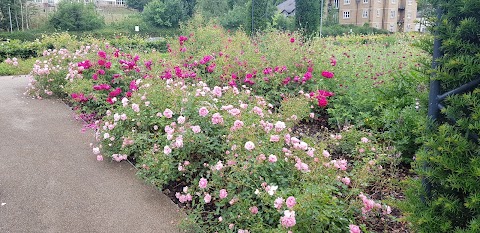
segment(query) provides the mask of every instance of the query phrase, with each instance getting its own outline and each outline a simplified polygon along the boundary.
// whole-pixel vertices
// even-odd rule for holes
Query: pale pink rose
[[[270,156],[269,154],[268,160],[269,162],[274,163],[277,161],[277,157],[275,155],[271,154]]]
[[[242,109],[246,109],[248,106],[248,104],[240,104],[240,106]]]
[[[235,120],[234,124],[234,128],[237,129],[239,129],[244,126],[244,123],[243,122],[239,120]]]
[[[163,115],[167,118],[172,118],[173,116],[173,111],[167,108],[167,109],[164,110]]]
[[[293,227],[296,223],[295,215],[295,211],[284,210],[284,216],[280,218],[281,225],[287,228]]]
[[[180,135],[175,139],[175,143],[174,144],[176,148],[182,148],[183,146],[183,137],[184,136]]]
[[[99,155],[100,153],[100,149],[98,147],[94,147],[93,150],[93,154],[95,155]]]
[[[309,148],[307,152],[307,155],[313,158],[314,156],[315,149],[313,148]]]
[[[205,194],[204,199],[205,203],[210,203],[212,198],[210,194]]]
[[[140,110],[139,105],[137,104],[132,104],[132,108],[134,112],[139,112]]]
[[[221,88],[217,86],[216,85],[213,89],[212,93],[214,96],[221,97],[222,95],[222,88]]]
[[[172,151],[172,150],[169,146],[165,146],[164,149],[164,153],[167,155],[171,153]]]
[[[311,113],[309,114],[310,118],[314,118],[315,114],[313,113]]]
[[[258,212],[258,207],[257,206],[254,206],[250,207],[250,212],[253,214],[257,214]]]
[[[221,222],[223,221],[223,219],[220,215],[220,217],[218,217],[218,221]]]
[[[350,233],[361,233],[361,230],[360,230],[359,226],[351,224],[349,225]]]
[[[284,202],[284,199],[280,197],[279,197],[275,199],[274,203],[274,207],[277,209],[281,209]]]
[[[226,189],[222,189],[219,191],[219,195],[220,199],[224,199],[225,198],[228,196],[228,193]]]
[[[286,203],[287,207],[291,209],[292,208],[296,205],[296,201],[295,197],[291,196],[286,199]]]
[[[365,151],[365,149],[364,148],[360,148],[358,151],[360,152],[358,153],[364,153]]]
[[[257,156],[257,160],[259,161],[263,161],[266,160],[266,156],[263,154],[261,154]]]
[[[203,178],[201,178],[199,182],[199,187],[203,189],[205,189],[207,187],[208,183],[207,179]]]
[[[271,135],[270,138],[270,142],[279,142],[280,140],[280,136],[278,135]]]
[[[124,108],[125,107],[128,105],[128,100],[129,102],[128,98],[124,97],[123,97],[121,101]]]
[[[246,150],[251,151],[255,148],[255,144],[253,142],[249,141],[247,142],[246,142],[244,147],[245,147]]]
[[[278,133],[279,132],[286,128],[286,126],[284,122],[278,121],[275,123],[275,129]]]
[[[211,120],[212,124],[223,124],[224,121],[222,115],[221,117],[220,113],[216,113],[212,115],[212,119]]]
[[[241,112],[238,108],[234,108],[228,111],[230,115],[231,114],[233,116],[238,116]]]
[[[383,206],[385,207],[383,210],[383,214],[388,215],[391,213],[391,207],[387,205]]]
[[[209,112],[207,108],[205,107],[201,107],[199,110],[199,115],[203,117],[207,116]]]
[[[96,158],[98,162],[99,161],[103,161],[103,156],[100,154],[98,154]]]
[[[348,186],[349,185],[351,181],[350,178],[346,177],[342,178],[341,180],[344,184]]]
[[[322,154],[325,158],[329,158],[330,157],[330,153],[326,150],[323,150]]]
[[[285,134],[284,136],[284,140],[286,144],[290,144],[291,142],[291,138],[290,134]]]
[[[362,143],[368,143],[369,141],[369,139],[365,137],[362,137],[361,140]]]
[[[192,126],[190,127],[194,133],[199,133],[201,130],[200,126],[196,125],[194,126]]]
[[[183,116],[179,116],[177,120],[179,124],[181,124],[185,123],[186,118]]]

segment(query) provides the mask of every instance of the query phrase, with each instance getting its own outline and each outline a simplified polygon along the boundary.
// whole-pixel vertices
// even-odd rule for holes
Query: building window
[[[121,6],[125,5],[125,0],[116,0],[116,5],[123,5]]]
[[[363,0],[364,5],[365,4],[368,3],[368,0]]]
[[[368,18],[368,9],[363,9],[362,16],[362,18]]]
[[[346,5],[350,4],[350,0],[344,0],[344,5]]]
[[[395,10],[391,10],[390,14],[390,18],[393,18],[391,19],[395,18],[396,14],[396,11]]]
[[[334,0],[335,9],[339,9],[339,0]]]
[[[407,19],[411,19],[411,12],[408,12],[407,15]]]
[[[350,17],[350,11],[344,11],[343,14],[343,18],[345,19],[349,19]]]
[[[54,4],[54,1],[52,0],[48,0],[49,5],[50,4]]]
[[[380,17],[380,9],[377,9],[376,12],[376,16],[379,17]]]
[[[394,32],[394,28],[393,24],[390,24],[389,30],[390,32]]]
[[[406,26],[407,31],[410,31],[411,27],[410,23],[409,25],[408,23]]]
[[[392,5],[393,4],[396,4],[396,0],[391,0]]]
[[[408,0],[408,5],[412,5],[412,0]]]

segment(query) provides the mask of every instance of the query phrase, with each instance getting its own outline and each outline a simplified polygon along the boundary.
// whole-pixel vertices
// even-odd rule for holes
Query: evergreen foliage
[[[184,1],[180,0],[153,0],[145,6],[143,13],[144,20],[157,27],[178,27],[180,22],[186,20],[187,16],[187,9],[184,4]]]
[[[295,3],[296,8],[295,9],[295,14],[296,24],[297,28],[301,28],[304,29],[306,34],[311,34],[315,32],[319,29],[320,21],[320,1],[316,0],[296,0]]]
[[[478,87],[472,92],[447,98],[444,104],[446,106],[442,111],[442,116],[439,122],[431,122],[437,127],[430,127],[421,140],[424,146],[417,154],[414,166],[416,173],[426,178],[431,186],[430,194],[426,193],[419,179],[412,181],[407,193],[408,198],[404,209],[409,213],[408,217],[418,232],[480,232],[480,148],[478,138],[480,134],[480,88]],[[435,72],[437,78],[441,81],[443,92],[451,90],[460,86],[471,80],[480,78],[480,20],[478,0],[438,0],[433,2],[435,7],[439,7],[444,10],[441,21],[434,28],[442,42],[441,50],[443,57],[438,60],[439,67]]]
[[[276,8],[273,5],[271,1],[267,0],[250,0],[247,4],[247,23],[246,28],[248,33],[253,34],[259,31],[264,30],[271,21],[274,14]]]
[[[61,1],[58,6],[58,10],[53,14],[49,20],[49,25],[59,30],[76,31],[87,31],[101,28],[105,25],[104,18],[97,13],[93,4],[88,4],[73,2]]]

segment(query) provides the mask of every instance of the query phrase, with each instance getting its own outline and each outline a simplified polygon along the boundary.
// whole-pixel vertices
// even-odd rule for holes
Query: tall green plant
[[[296,9],[295,7],[295,12],[296,26],[299,28],[303,28],[307,34],[311,34],[317,31],[319,27],[320,23],[320,1],[316,0],[296,0],[295,3]]]
[[[49,21],[49,24],[53,27],[60,30],[71,31],[87,31],[102,28],[105,24],[104,18],[97,13],[93,4],[88,4],[72,2],[63,1],[58,4],[58,9],[52,16]]]
[[[429,194],[423,190],[420,180],[412,180],[407,195],[408,199],[405,208],[409,214],[409,218],[418,232],[480,232],[480,159],[480,149],[478,138],[480,131],[480,89],[476,88],[473,92],[448,98],[442,111],[441,121],[432,123],[437,127],[431,127],[422,139],[424,148],[417,152],[417,161],[414,165],[416,173],[424,177],[431,187]],[[437,78],[441,81],[443,91],[451,90],[471,80],[480,78],[480,65],[479,61],[480,47],[480,17],[479,13],[480,7],[477,0],[454,1],[446,0],[432,1],[436,7],[444,10],[441,20],[434,28],[442,42],[441,51],[443,55],[438,61],[439,67],[435,72]]]
[[[272,8],[271,2],[267,0],[250,0],[247,5],[247,24],[246,26],[248,33],[253,34],[266,28],[271,21],[274,13],[274,7]]]

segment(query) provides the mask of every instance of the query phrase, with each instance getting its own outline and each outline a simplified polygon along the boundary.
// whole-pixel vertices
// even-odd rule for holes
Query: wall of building
[[[340,0],[339,5],[339,24],[351,24],[359,26],[363,26],[365,24],[380,29],[384,29],[393,32],[401,31],[406,32],[414,30],[417,5],[415,0]]]

